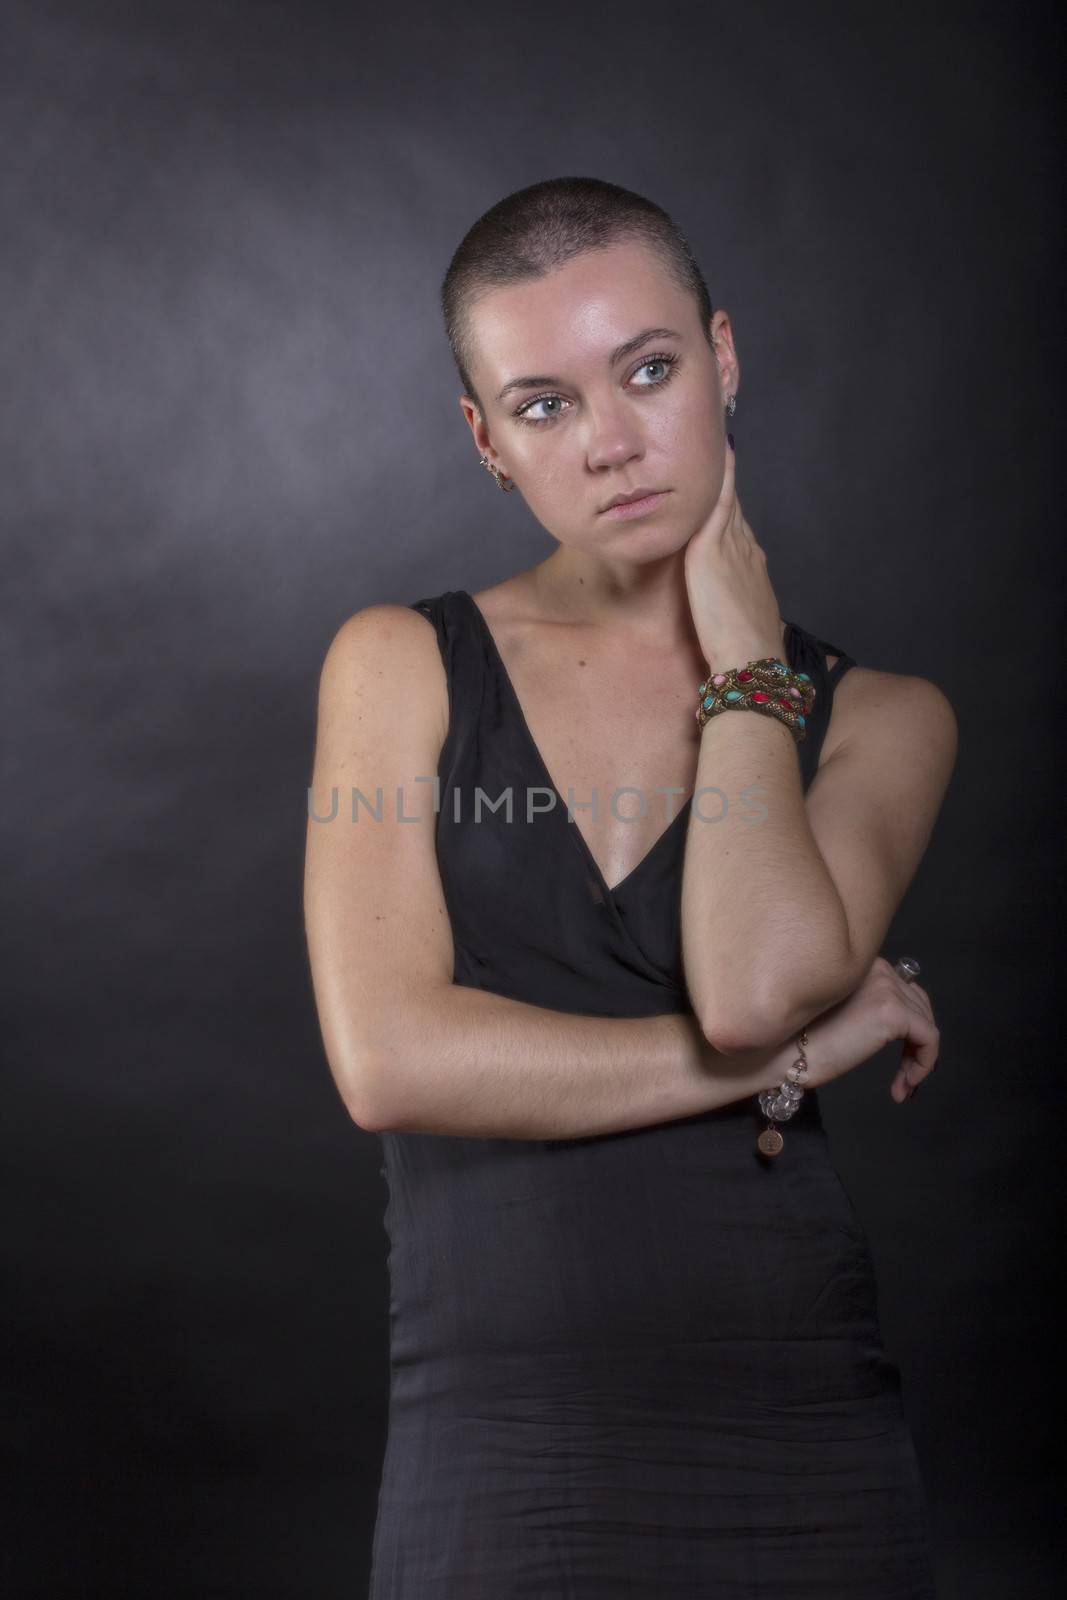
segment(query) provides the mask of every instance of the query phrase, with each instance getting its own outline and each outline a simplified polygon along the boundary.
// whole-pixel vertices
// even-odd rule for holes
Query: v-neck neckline
[[[499,672],[518,724],[534,764],[545,781],[544,785],[555,797],[554,813],[559,808],[567,827],[571,829],[582,856],[606,898],[613,901],[677,831],[691,809],[692,795],[687,798],[632,869],[614,885],[609,885],[576,821],[569,817],[567,803],[560,794],[531,730],[515,687],[484,613],[468,591],[459,590],[475,616]]]

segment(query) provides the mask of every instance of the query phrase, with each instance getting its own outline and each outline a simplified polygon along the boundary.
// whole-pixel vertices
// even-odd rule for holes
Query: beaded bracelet
[[[792,670],[778,658],[762,658],[748,662],[744,668],[733,668],[711,675],[699,685],[700,700],[695,714],[701,729],[713,717],[729,709],[753,709],[773,716],[787,725],[798,744],[806,737],[806,717],[810,714],[815,696],[814,684],[807,673]]]
[[[787,1121],[795,1114],[803,1095],[802,1085],[808,1081],[808,1065],[806,1057],[807,1033],[806,1028],[798,1034],[795,1041],[799,1054],[787,1070],[785,1080],[778,1088],[761,1091],[758,1096],[760,1108],[768,1119],[768,1125],[758,1136],[757,1147],[761,1153],[770,1156],[776,1155],[782,1150],[784,1142],[782,1135],[774,1125],[776,1121],[781,1122]]]

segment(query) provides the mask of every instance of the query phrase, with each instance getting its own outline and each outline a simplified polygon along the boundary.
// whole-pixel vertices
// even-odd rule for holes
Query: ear
[[[476,445],[481,455],[485,455],[496,464],[500,465],[493,447],[479,406],[467,394],[460,394],[459,399],[460,407],[470,428]]]
[[[709,331],[718,368],[720,387],[724,405],[728,395],[737,395],[740,379],[740,365],[734,346],[732,329],[728,314],[722,307],[714,313],[709,325]]]

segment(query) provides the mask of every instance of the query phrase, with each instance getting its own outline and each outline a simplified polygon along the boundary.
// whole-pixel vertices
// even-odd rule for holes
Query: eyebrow
[[[667,328],[648,328],[616,347],[610,355],[609,365],[614,367],[617,363],[652,339],[673,338],[681,338],[682,334]],[[517,378],[509,381],[496,397],[499,402],[511,391],[563,383],[559,377],[536,375]]]

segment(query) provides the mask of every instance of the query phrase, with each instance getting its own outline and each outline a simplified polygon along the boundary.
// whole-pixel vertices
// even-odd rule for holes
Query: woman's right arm
[[[692,1013],[630,1020],[559,1012],[452,983],[454,948],[436,857],[432,780],[438,761],[448,722],[447,683],[434,629],[421,614],[403,605],[372,605],[350,616],[333,638],[322,667],[305,865],[304,916],[313,986],[328,1065],[349,1115],[362,1127],[489,1137],[564,1138],[617,1131],[698,1114],[778,1085],[794,1053],[790,1044],[722,1056],[706,1041]],[[365,810],[352,822],[351,790],[358,787],[373,806],[380,786],[383,818],[376,822]],[[332,822],[313,819],[331,814],[335,787],[338,813]]]

